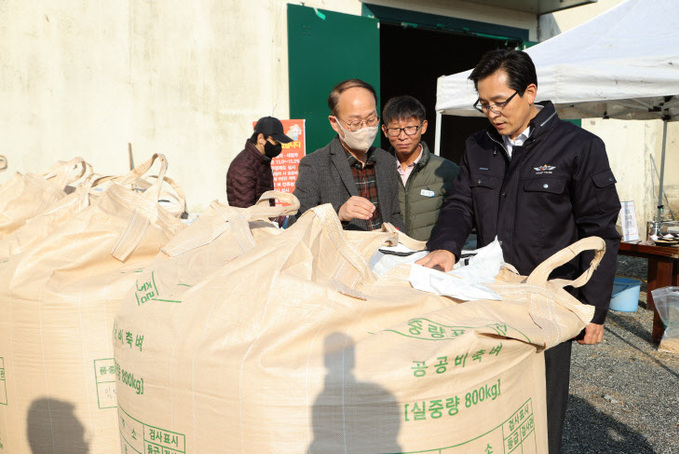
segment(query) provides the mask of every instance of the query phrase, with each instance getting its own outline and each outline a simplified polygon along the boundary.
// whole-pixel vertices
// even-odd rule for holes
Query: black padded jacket
[[[273,175],[271,165],[271,159],[263,154],[248,140],[245,145],[245,147],[232,161],[227,172],[226,182],[228,203],[232,206],[246,208],[255,204],[263,193],[274,189]]]
[[[501,243],[505,261],[515,266],[522,275],[528,275],[538,265],[554,253],[585,237],[598,236],[606,241],[606,254],[590,281],[583,288],[572,291],[583,303],[596,306],[593,323],[604,323],[611,297],[620,236],[615,227],[620,205],[615,185],[616,181],[610,168],[603,140],[569,122],[560,120],[551,102],[546,102],[530,123],[532,133],[522,146],[514,147],[510,160],[502,138],[492,126],[467,138],[465,153],[460,163],[460,174],[444,204],[428,245],[429,250],[446,249],[458,257],[472,227],[476,226],[479,247],[492,242],[496,235]],[[589,266],[593,253],[583,254],[553,272],[551,278],[575,279]]]

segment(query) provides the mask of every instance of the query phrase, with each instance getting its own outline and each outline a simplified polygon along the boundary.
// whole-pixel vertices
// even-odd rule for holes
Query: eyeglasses
[[[423,123],[420,123],[420,125],[414,126],[408,126],[401,128],[386,128],[386,132],[388,137],[396,137],[400,136],[402,130],[406,135],[411,136],[416,134],[421,127],[422,127]]]
[[[494,104],[490,105],[484,104],[480,104],[480,100],[477,99],[473,106],[477,110],[485,114],[489,110],[496,114],[502,113],[501,112],[512,99],[514,97],[519,93],[516,90],[509,98],[502,102],[498,102]]]
[[[341,119],[336,115],[335,118],[344,122],[348,127],[351,132],[356,131],[362,128],[364,125],[370,127],[376,126],[379,122],[379,116],[374,115],[364,120],[355,120],[351,122],[347,122]]]

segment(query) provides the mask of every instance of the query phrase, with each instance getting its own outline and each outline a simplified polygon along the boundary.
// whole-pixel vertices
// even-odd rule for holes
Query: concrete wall
[[[56,162],[81,155],[101,174],[120,174],[128,171],[128,142],[132,147],[135,165],[149,158],[155,152],[165,153],[170,165],[168,173],[185,189],[191,212],[201,212],[213,199],[225,200],[225,173],[230,161],[241,149],[252,128],[251,122],[264,115],[288,117],[287,2],[279,0],[165,0],[159,3],[142,0],[95,2],[88,0],[0,0],[0,121],[4,128],[0,154],[8,157],[9,169],[0,175],[0,185],[15,172],[40,172]],[[530,29],[531,39],[537,39],[537,22],[534,16],[457,1],[425,0],[419,2],[374,0],[383,5]],[[359,0],[307,0],[304,5],[360,16],[363,6]]]
[[[170,164],[169,174],[184,188],[192,210],[200,210],[212,200],[225,197],[224,172],[232,157],[240,150],[251,129],[250,121],[271,113],[287,115],[287,63],[285,57],[285,4],[279,1],[257,0],[226,2],[219,0],[149,2],[142,0],[118,2],[11,0],[0,3],[0,50],[3,56],[0,99],[4,107],[0,112],[4,139],[0,152],[8,157],[9,170],[25,172],[42,170],[58,159],[82,156],[101,174],[120,174],[128,169],[128,142],[132,144],[135,160],[137,164],[157,152],[165,153]]]
[[[634,201],[641,238],[645,240],[646,226],[647,222],[655,219],[657,215],[659,174],[661,166],[661,152],[663,143],[662,120],[642,121],[598,120],[583,120],[583,127],[600,136],[606,144],[611,167],[618,181],[617,188],[621,200]],[[670,209],[679,217],[679,161],[678,157],[679,149],[677,139],[679,135],[679,123],[668,123],[668,134],[664,178],[664,188],[670,204],[663,198],[662,202],[665,206],[665,219],[670,219]]]
[[[646,223],[656,218],[658,199],[658,179],[653,166],[653,159],[660,172],[663,128],[661,120],[643,121],[631,121],[592,119],[582,120],[582,126],[602,138],[606,144],[611,167],[618,181],[617,187],[621,200],[634,201],[637,220],[641,238],[645,239]],[[586,21],[623,2],[623,0],[598,0],[597,3],[569,9],[541,17],[539,23],[539,35],[541,41],[573,28]],[[664,187],[669,200],[669,205],[664,201],[666,218],[670,217],[670,207],[679,220],[679,123],[669,123],[666,154]]]
[[[8,179],[14,171],[38,173],[57,161],[82,156],[101,174],[120,174],[128,171],[128,143],[131,143],[136,165],[158,151],[167,155],[170,164],[169,173],[185,190],[191,212],[200,212],[214,199],[225,200],[225,172],[231,159],[240,151],[251,130],[251,122],[264,115],[288,117],[287,2],[279,0],[229,0],[93,2],[88,0],[5,0],[0,3],[0,106],[0,121],[4,128],[0,154],[8,156],[8,170],[0,174],[0,184]],[[662,127],[660,122],[624,122],[609,120],[585,120],[583,126],[605,139],[622,200],[635,200],[640,230],[654,215],[657,202],[657,181],[652,172],[651,153],[659,167]],[[623,0],[608,0],[540,17],[539,26],[533,15],[452,0],[372,0],[376,4],[529,29],[530,40],[542,40],[580,24]],[[670,124],[665,185],[672,207],[679,212],[679,125]],[[360,16],[363,6],[359,0],[307,0],[304,5]]]

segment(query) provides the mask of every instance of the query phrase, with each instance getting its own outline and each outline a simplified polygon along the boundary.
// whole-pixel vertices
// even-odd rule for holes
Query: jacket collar
[[[342,180],[346,189],[351,196],[359,196],[351,169],[344,148],[341,143],[338,135],[329,143],[329,148],[331,156],[331,160]]]
[[[422,155],[416,166],[419,169],[423,168],[428,162],[430,160],[431,154],[426,143],[423,141],[419,142],[422,146]]]
[[[420,169],[424,167],[430,159],[431,153],[428,148],[427,144],[423,141],[419,142],[422,146],[422,155],[419,160],[415,166],[415,168]],[[398,163],[398,158],[396,157],[396,153],[394,148],[390,146],[389,153],[392,154]]]
[[[556,109],[551,101],[542,101],[544,102],[535,103],[544,107],[539,110],[538,114],[530,120],[529,125],[531,128],[531,139],[537,138],[551,128],[559,119]],[[487,129],[489,137],[498,143],[503,144],[503,138],[491,124]]]
[[[257,149],[255,145],[250,142],[250,140],[246,140],[245,149],[249,153],[256,156],[263,161],[267,163],[271,163],[271,158],[263,154]]]

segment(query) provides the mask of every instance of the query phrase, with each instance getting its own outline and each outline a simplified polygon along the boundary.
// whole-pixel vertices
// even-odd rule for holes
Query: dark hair
[[[469,77],[474,83],[475,87],[478,92],[478,82],[501,70],[507,74],[509,87],[518,92],[521,97],[529,84],[538,84],[535,66],[529,55],[525,52],[512,49],[500,49],[486,52],[473,70]]]
[[[372,94],[375,99],[375,103],[377,106],[377,95],[373,86],[359,79],[348,79],[336,85],[331,92],[328,98],[328,106],[332,115],[337,115],[336,110],[340,95],[345,91],[351,88],[357,87],[366,89]]]
[[[426,110],[424,106],[420,101],[413,97],[408,95],[393,97],[387,102],[382,111],[382,116],[383,124],[387,125],[393,120],[406,120],[414,118],[422,123],[426,118]]]

